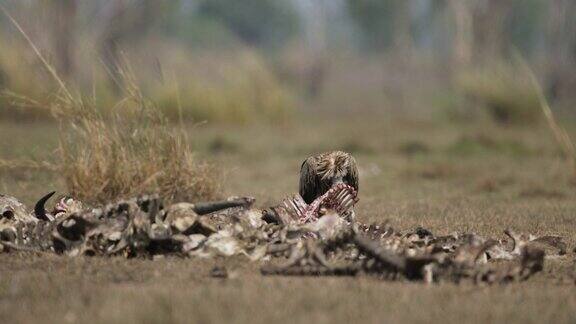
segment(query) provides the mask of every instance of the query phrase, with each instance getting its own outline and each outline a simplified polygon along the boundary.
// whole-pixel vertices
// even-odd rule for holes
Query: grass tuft
[[[112,109],[100,110],[94,100],[86,100],[82,95],[70,90],[68,86],[44,57],[17,22],[0,6],[20,33],[28,43],[59,89],[53,99],[46,107],[59,122],[60,132],[59,147],[55,161],[42,163],[41,165],[50,164],[49,168],[55,169],[64,180],[70,193],[77,198],[90,203],[102,203],[117,199],[144,193],[158,193],[169,202],[176,201],[194,201],[216,198],[220,189],[220,175],[212,165],[198,160],[190,150],[189,139],[183,126],[169,123],[161,112],[152,102],[145,98],[136,83],[128,64],[124,64],[121,74],[124,97]],[[5,167],[15,167],[4,160]]]
[[[158,193],[169,201],[197,201],[217,197],[219,190],[219,177],[214,167],[207,163],[198,160],[189,149],[189,142],[184,130],[167,122],[153,107],[138,98],[129,97],[122,104],[135,104],[139,109],[113,113],[108,119],[98,115],[87,115],[66,124],[60,143],[58,166],[70,193],[82,200],[101,203],[143,193]]]

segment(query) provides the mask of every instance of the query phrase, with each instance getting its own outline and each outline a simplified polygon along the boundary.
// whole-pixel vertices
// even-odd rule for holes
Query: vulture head
[[[331,188],[339,183],[343,183],[352,187],[358,192],[358,171],[355,159],[348,153],[340,151],[331,151],[310,157],[303,162],[301,167],[299,193],[306,203],[309,204],[325,193]]]

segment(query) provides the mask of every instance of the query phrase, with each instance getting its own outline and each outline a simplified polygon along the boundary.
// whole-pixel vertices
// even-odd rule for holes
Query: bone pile
[[[142,196],[95,208],[70,208],[70,203],[60,202],[53,213],[44,212],[43,206],[47,198],[37,207],[34,215],[25,213],[25,207],[12,198],[0,195],[0,251],[7,253],[18,251],[41,253],[53,253],[70,256],[115,256],[155,258],[168,255],[197,258],[229,257],[244,254],[249,260],[262,262],[262,275],[317,276],[325,275],[338,276],[370,275],[389,280],[403,280],[431,282],[446,282],[503,283],[526,280],[543,269],[545,259],[566,254],[567,247],[559,236],[532,237],[505,230],[506,237],[499,240],[485,238],[475,234],[459,233],[440,237],[422,227],[411,231],[397,231],[387,223],[366,225],[354,221],[349,216],[357,199],[353,188],[340,184],[308,206],[297,197],[284,200],[279,206],[263,209],[252,208],[255,199],[238,197],[215,203],[177,203],[166,207],[158,196]]]

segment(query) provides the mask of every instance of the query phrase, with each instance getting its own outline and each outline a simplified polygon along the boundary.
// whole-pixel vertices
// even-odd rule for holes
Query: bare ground
[[[309,120],[288,125],[195,127],[192,132],[199,154],[221,163],[226,173],[228,194],[253,195],[263,207],[297,190],[298,172],[301,161],[310,153],[337,148],[350,151],[356,156],[361,168],[360,204],[356,207],[359,219],[365,222],[390,220],[394,226],[403,229],[421,225],[435,232],[471,231],[491,237],[502,237],[504,228],[510,227],[521,232],[562,235],[570,246],[569,256],[545,262],[545,270],[526,282],[500,286],[483,286],[444,284],[429,286],[417,283],[382,281],[372,277],[332,278],[261,277],[258,265],[241,258],[226,260],[207,260],[167,258],[156,260],[127,260],[119,258],[70,258],[47,255],[18,254],[0,255],[0,316],[2,323],[123,322],[179,323],[186,322],[268,323],[273,321],[334,323],[365,322],[575,322],[576,296],[574,292],[574,256],[571,249],[576,245],[576,190],[547,129],[503,129],[487,124],[453,125],[442,123],[371,121],[351,117],[346,120]],[[0,156],[7,158],[38,158],[54,151],[57,140],[55,127],[43,124],[13,125],[0,122]],[[49,190],[63,188],[56,175],[41,171],[1,170],[0,191],[20,197],[29,203]],[[214,279],[208,275],[214,265],[224,266],[234,275],[229,279]]]

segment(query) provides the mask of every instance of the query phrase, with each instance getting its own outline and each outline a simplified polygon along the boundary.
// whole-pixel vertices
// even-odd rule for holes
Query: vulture
[[[300,195],[308,205],[318,197],[327,192],[330,188],[339,183],[343,183],[352,187],[357,193],[359,186],[359,176],[356,161],[352,155],[348,153],[340,151],[333,151],[322,153],[308,158],[301,164],[299,191]]]

